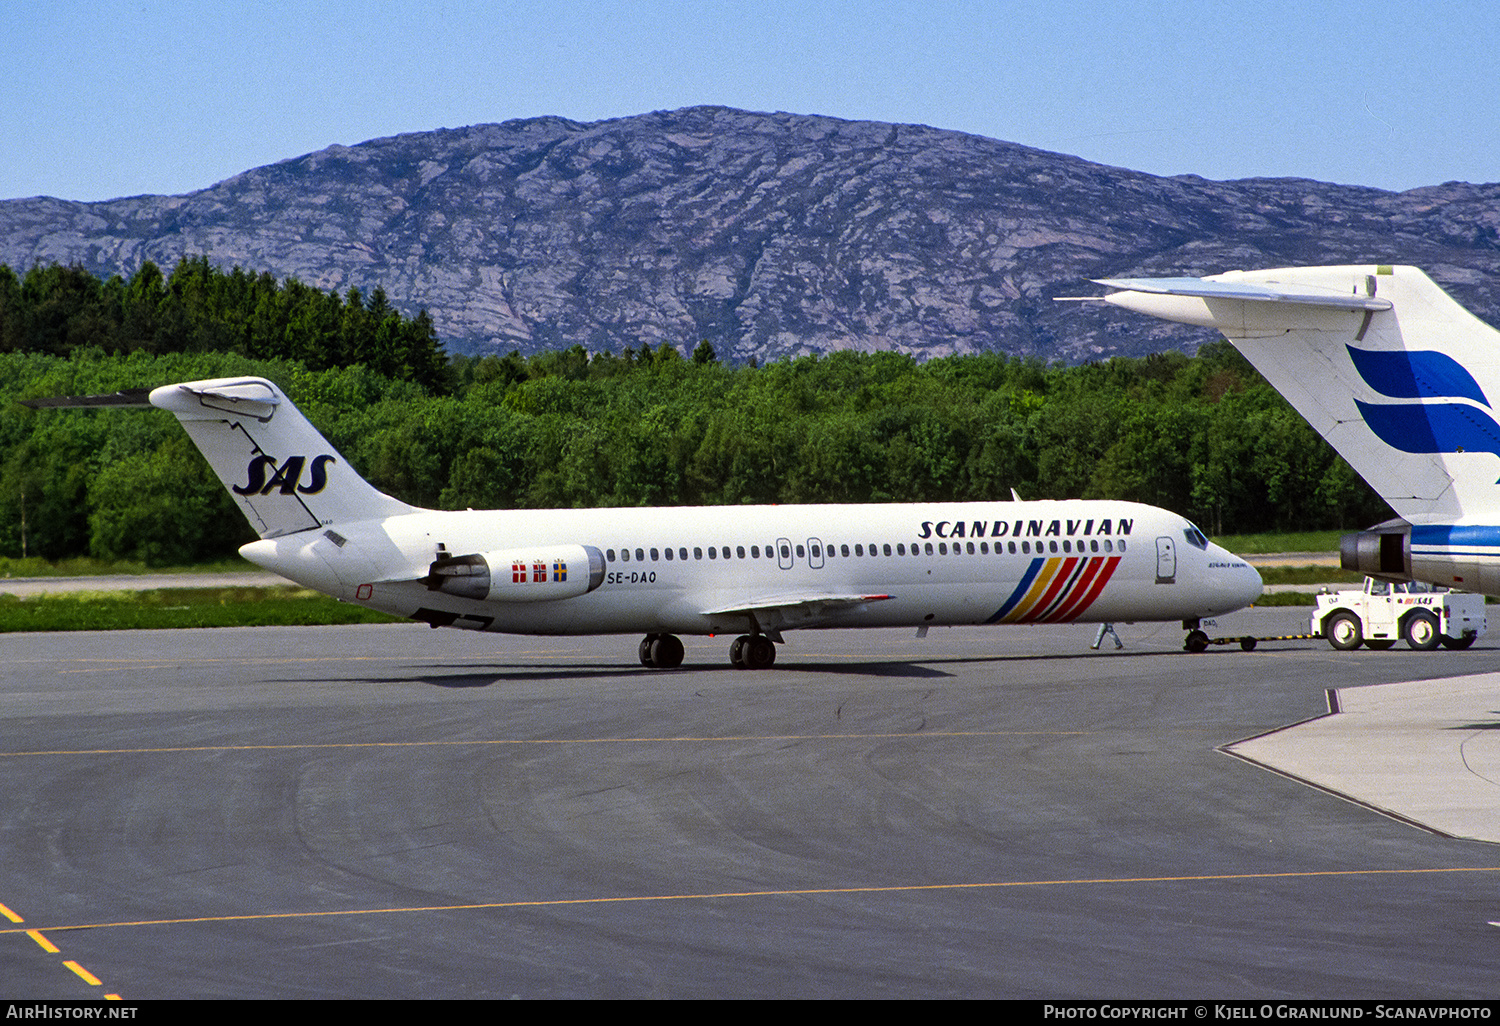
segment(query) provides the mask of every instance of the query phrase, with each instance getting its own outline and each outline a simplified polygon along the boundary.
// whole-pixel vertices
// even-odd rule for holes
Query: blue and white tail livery
[[[1416,267],[1371,265],[1236,271],[1202,278],[1102,279],[1098,283],[1120,290],[1102,298],[1109,304],[1169,320],[1218,329],[1397,512],[1400,519],[1342,539],[1344,567],[1389,578],[1422,580],[1500,596],[1500,333],[1465,310]]]
[[[731,663],[745,669],[769,668],[788,629],[989,624],[1182,621],[1192,651],[1208,644],[1198,620],[1243,607],[1259,597],[1262,582],[1253,567],[1210,542],[1183,517],[1154,507],[1115,501],[953,502],[811,506],[458,511],[420,510],[383,493],[364,480],[272,382],[257,377],[188,382],[103,396],[32,400],[37,407],[153,406],[175,414],[260,537],[239,550],[248,560],[306,586],[376,609],[436,626],[537,635],[641,633],[640,662],[664,670],[683,662],[682,634],[740,634],[730,647]]]

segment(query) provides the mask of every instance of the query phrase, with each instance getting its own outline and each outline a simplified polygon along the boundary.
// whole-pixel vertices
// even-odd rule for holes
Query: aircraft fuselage
[[[654,633],[709,634],[801,628],[1198,619],[1242,607],[1260,595],[1260,578],[1243,560],[1208,542],[1184,518],[1156,508],[1122,501],[1076,501],[425,512],[346,524],[253,542],[241,550],[246,559],[305,585],[372,608],[441,625],[526,634]],[[485,553],[485,572],[505,579],[486,599],[455,594],[433,582],[435,562]],[[576,575],[587,573],[585,549],[602,554],[602,578],[585,592]],[[572,589],[555,592],[559,560]]]

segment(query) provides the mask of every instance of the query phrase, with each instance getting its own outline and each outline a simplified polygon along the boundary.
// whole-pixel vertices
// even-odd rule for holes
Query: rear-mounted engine
[[[1412,572],[1411,551],[1411,526],[1406,520],[1396,519],[1378,525],[1370,530],[1342,535],[1340,541],[1340,559],[1342,568],[1375,577],[1393,580],[1410,580]]]
[[[605,560],[602,552],[593,546],[575,545],[557,545],[443,557],[433,561],[423,582],[429,590],[480,601],[519,602],[542,601],[575,597],[596,590],[604,580]]]

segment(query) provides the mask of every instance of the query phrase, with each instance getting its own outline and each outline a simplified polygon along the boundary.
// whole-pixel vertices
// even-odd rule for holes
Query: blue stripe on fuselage
[[[1500,525],[1416,525],[1411,528],[1411,542],[1414,549],[1418,546],[1436,548],[1443,548],[1459,546],[1500,548]]]
[[[989,618],[985,623],[995,623],[1006,614],[1024,597],[1032,582],[1045,562],[1045,558],[1034,558],[1014,591],[998,611]]]

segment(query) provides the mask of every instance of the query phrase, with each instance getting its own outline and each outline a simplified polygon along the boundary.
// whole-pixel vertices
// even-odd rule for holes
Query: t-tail
[[[27,404],[39,407],[86,406],[153,406],[173,412],[261,538],[276,538],[333,524],[375,519],[414,511],[412,507],[381,492],[364,480],[272,382],[261,378],[245,377],[197,381],[123,392],[112,395],[33,400]]]
[[[1178,322],[1218,329],[1396,511],[1400,519],[1342,539],[1344,568],[1394,578],[1411,578],[1500,595],[1500,427],[1495,403],[1500,397],[1500,333],[1461,307],[1417,267],[1371,265],[1236,271],[1202,278],[1102,279],[1098,283],[1121,290],[1102,298],[1112,305]]]

